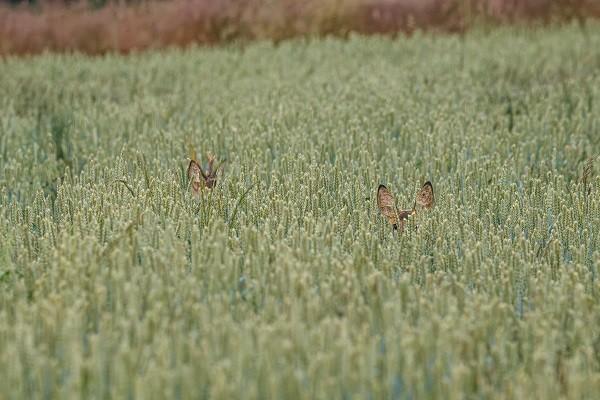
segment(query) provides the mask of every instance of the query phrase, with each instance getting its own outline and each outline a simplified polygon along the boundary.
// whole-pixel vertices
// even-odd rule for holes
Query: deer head
[[[377,197],[377,204],[381,213],[388,221],[392,226],[394,230],[402,231],[406,220],[417,213],[417,209],[431,209],[434,205],[434,198],[433,187],[430,181],[427,181],[418,192],[416,196],[414,205],[412,209],[400,210],[397,208],[395,198],[388,188],[384,185],[380,184],[378,188]]]
[[[214,166],[215,156],[208,152],[207,157],[208,162],[205,171],[196,160],[192,159],[188,166],[187,175],[191,182],[192,190],[194,194],[198,194],[202,188],[213,189],[216,185],[218,176],[223,169],[223,160],[216,169]]]

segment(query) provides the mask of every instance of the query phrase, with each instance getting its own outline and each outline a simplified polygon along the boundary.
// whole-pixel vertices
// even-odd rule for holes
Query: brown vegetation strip
[[[394,34],[400,32],[409,33],[417,29],[445,32],[462,32],[478,21],[495,24],[522,22],[549,23],[576,20],[583,24],[587,18],[600,18],[600,1],[596,0],[319,0],[302,1],[290,0],[174,0],[150,2],[128,6],[111,3],[96,11],[82,4],[67,6],[60,2],[45,2],[36,8],[0,6],[0,54],[36,54],[44,51],[65,52],[76,51],[92,54],[112,52],[127,53],[133,51],[171,46],[186,46],[194,43],[207,45],[240,40],[270,39],[276,41],[302,35],[345,35],[349,32]]]

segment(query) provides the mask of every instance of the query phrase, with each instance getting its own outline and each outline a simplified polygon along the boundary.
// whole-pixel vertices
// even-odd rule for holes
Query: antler
[[[208,152],[207,153],[208,165],[207,170],[207,174],[209,177],[214,175],[213,165],[215,160],[215,156],[212,153]]]

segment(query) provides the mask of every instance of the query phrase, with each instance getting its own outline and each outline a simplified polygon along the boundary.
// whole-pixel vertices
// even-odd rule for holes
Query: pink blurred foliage
[[[61,1],[45,0],[34,7],[24,6],[12,7],[0,5],[0,55],[29,55],[46,51],[61,52],[81,52],[89,54],[121,53],[173,46],[182,47],[192,44],[214,45],[226,42],[265,39],[276,41],[303,35],[330,35],[344,36],[351,32],[370,34],[387,34],[410,33],[416,30],[427,30],[444,33],[463,32],[478,22],[492,24],[525,23],[547,24],[576,20],[583,25],[588,18],[600,18],[600,0],[309,0],[305,1],[283,0],[184,0],[150,1],[127,5],[122,3],[110,2],[98,9],[92,9],[85,3],[65,3]]]

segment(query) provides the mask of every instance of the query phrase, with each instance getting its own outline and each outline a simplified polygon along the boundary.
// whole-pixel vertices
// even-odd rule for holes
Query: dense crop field
[[[78,398],[203,399],[263,398],[374,399],[553,398],[595,399],[600,394],[600,182],[589,159],[600,153],[600,26],[591,24],[585,32],[576,27],[539,31],[496,30],[462,37],[359,38],[285,42],[276,47],[262,42],[243,48],[174,50],[126,57],[43,56],[31,59],[7,59],[0,67],[0,399]],[[377,185],[386,183],[402,207],[410,207],[422,182],[433,181],[437,205],[413,220],[402,235],[395,234],[376,208]],[[209,151],[228,161],[215,189],[194,197],[185,173],[192,148],[202,155]]]

